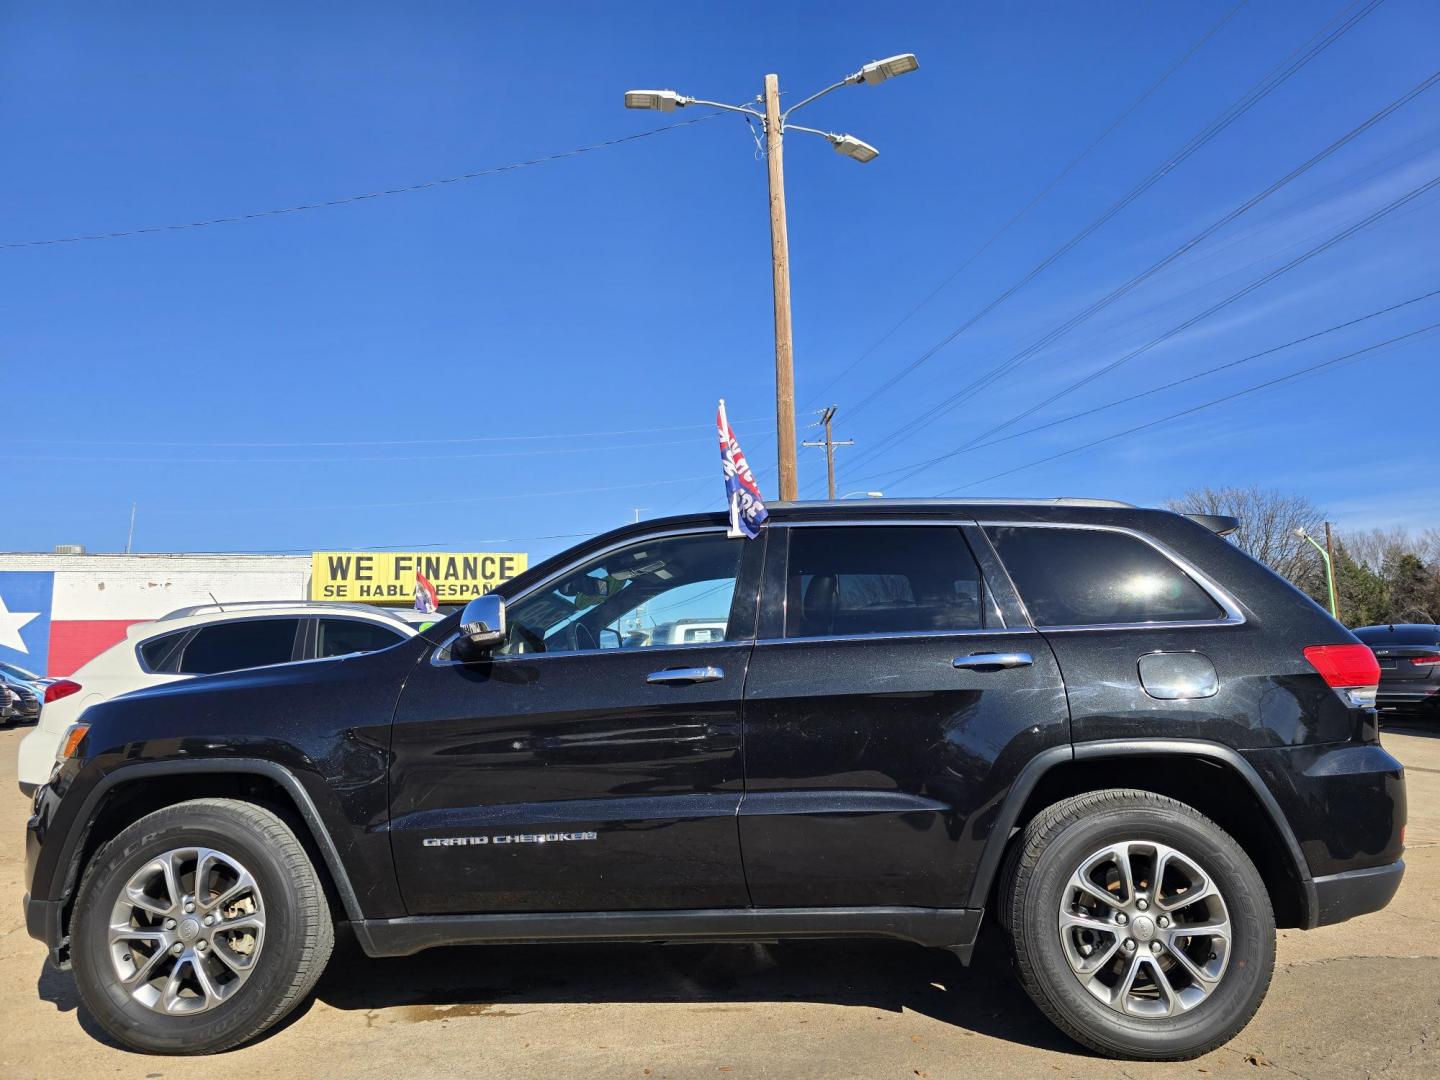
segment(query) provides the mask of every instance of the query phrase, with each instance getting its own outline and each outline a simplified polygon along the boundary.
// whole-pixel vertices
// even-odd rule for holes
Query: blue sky
[[[1037,204],[957,276],[955,271],[1232,10],[1227,1],[1189,4],[362,5],[5,5],[0,14],[0,245],[208,219],[388,189],[565,151],[701,115],[626,112],[622,91],[646,86],[741,103],[775,70],[792,102],[879,56],[915,50],[922,69],[882,86],[845,88],[795,116],[801,124],[857,134],[882,152],[862,167],[801,132],[786,142],[799,404],[838,404],[840,488],[896,495],[1096,495],[1154,504],[1197,485],[1254,484],[1304,492],[1345,527],[1440,525],[1435,446],[1437,336],[1426,333],[1328,370],[1030,468],[1028,463],[1440,321],[1439,297],[1108,410],[953,456],[905,480],[906,466],[944,454],[1169,331],[1440,173],[1440,86],[1417,98],[1128,293],[924,427],[916,419],[1113,291],[1433,73],[1440,9],[1425,0],[1390,0],[1034,279],[893,385],[887,383],[1082,230],[1348,6],[1340,1],[1245,4]],[[91,242],[0,249],[0,466],[8,496],[0,549],[123,548],[132,500],[138,503],[136,550],[296,550],[423,546],[549,551],[633,516],[722,506],[711,418],[722,395],[767,495],[775,495],[771,300],[764,161],[740,118],[722,117],[589,154],[417,192],[242,223]],[[1168,383],[1440,288],[1439,188],[1006,429],[1011,434]],[[802,494],[823,494],[823,460],[801,452]]]

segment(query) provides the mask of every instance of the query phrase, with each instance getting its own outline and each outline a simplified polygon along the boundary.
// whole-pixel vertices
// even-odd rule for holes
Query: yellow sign
[[[381,604],[411,604],[414,598],[417,573],[422,574],[436,588],[439,604],[462,604],[524,571],[529,563],[527,553],[315,552],[312,557],[310,599]]]

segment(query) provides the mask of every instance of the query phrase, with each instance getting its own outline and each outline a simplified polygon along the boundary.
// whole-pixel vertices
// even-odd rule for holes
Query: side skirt
[[[438,946],[514,943],[562,943],[604,941],[657,942],[712,942],[807,938],[880,937],[948,949],[968,963],[984,910],[904,907],[855,907],[851,908],[772,908],[556,913],[485,914],[364,920],[351,924],[361,946],[369,957],[407,956]]]

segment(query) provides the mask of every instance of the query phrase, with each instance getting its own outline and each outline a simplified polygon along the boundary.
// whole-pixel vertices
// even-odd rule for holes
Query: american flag
[[[730,521],[729,536],[755,539],[768,516],[758,486],[726,416],[725,402],[721,398],[717,415],[717,424]]]

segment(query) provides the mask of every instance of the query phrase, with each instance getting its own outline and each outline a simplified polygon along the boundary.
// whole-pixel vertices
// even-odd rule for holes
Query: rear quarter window
[[[1037,626],[1094,626],[1173,622],[1209,622],[1224,618],[1225,612],[1209,593],[1164,554],[1135,536],[1110,530],[1024,526],[986,526],[986,530]]]
[[[140,644],[137,651],[143,668],[152,673],[174,673],[177,659],[176,650],[189,631],[179,631],[150,639]]]

